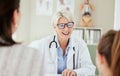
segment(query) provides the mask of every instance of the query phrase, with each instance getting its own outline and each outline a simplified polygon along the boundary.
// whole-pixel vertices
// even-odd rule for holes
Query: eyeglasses
[[[74,22],[70,22],[66,23],[62,23],[58,24],[57,25],[59,29],[64,29],[65,28],[65,24],[68,28],[72,28],[74,26]]]

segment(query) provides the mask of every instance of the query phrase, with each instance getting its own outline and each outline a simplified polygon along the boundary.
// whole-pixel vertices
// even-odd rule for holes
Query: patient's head
[[[96,60],[97,66],[99,71],[102,76],[120,76],[120,71],[119,73],[120,69],[120,30],[118,31],[111,30],[109,31],[104,35],[102,37],[98,45],[97,51],[98,49],[97,53],[97,57]]]
[[[0,47],[2,44],[2,46],[6,45],[7,46],[15,44],[15,43],[12,39],[12,35],[15,31],[18,23],[19,23],[19,19],[20,15],[19,10],[19,6],[20,0],[0,0]]]

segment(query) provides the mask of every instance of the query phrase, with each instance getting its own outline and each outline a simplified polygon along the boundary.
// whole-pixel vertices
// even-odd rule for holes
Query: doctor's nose
[[[65,26],[64,30],[68,30],[68,28],[69,27]]]

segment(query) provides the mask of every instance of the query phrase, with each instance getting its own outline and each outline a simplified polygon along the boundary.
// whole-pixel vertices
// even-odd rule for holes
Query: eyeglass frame
[[[57,24],[58,28],[60,29],[64,29],[66,25],[68,29],[69,28],[72,28],[74,26],[74,22],[67,22],[69,23],[64,23]],[[69,27],[68,24],[71,23],[73,24],[72,27]],[[63,24],[64,27],[62,28],[58,27],[62,24]]]

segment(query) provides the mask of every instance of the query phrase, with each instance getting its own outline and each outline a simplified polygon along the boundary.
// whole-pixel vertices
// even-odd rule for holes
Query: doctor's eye
[[[58,28],[63,29],[65,26],[65,24],[61,23],[62,24],[57,24]]]
[[[74,26],[74,22],[69,22],[67,25],[68,28],[72,28]]]

